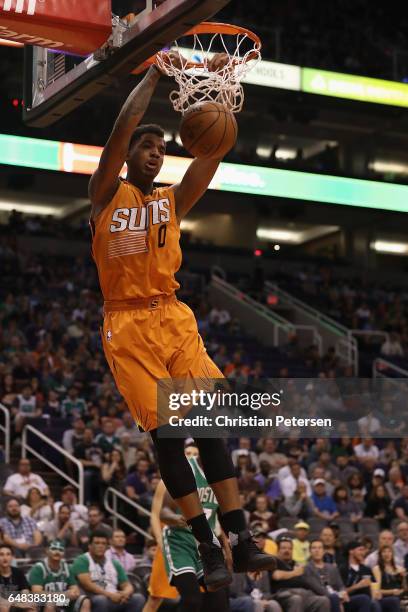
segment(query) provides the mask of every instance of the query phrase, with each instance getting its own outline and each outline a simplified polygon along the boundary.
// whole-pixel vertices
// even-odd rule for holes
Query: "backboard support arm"
[[[123,33],[122,46],[114,51],[105,59],[99,61],[92,55],[42,90],[41,83],[36,82],[37,94],[33,98],[33,62],[44,62],[44,56],[40,54],[38,46],[25,50],[25,93],[23,119],[26,124],[33,127],[46,127],[53,124],[114,83],[117,79],[130,74],[139,65],[197,24],[210,18],[228,4],[231,0],[168,0],[152,12],[144,12],[133,26]]]

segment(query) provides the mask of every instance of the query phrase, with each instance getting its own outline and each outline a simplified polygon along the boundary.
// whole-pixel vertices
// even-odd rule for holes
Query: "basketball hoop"
[[[191,57],[184,58],[185,49],[182,53],[176,40],[173,50],[180,53],[181,65],[176,65],[172,57],[162,52],[158,53],[151,61],[156,63],[165,74],[175,79],[179,89],[171,92],[170,99],[175,110],[183,114],[194,104],[198,102],[209,101],[219,102],[236,114],[243,108],[244,94],[241,82],[247,72],[251,70],[260,59],[261,42],[258,36],[246,28],[222,23],[203,22],[190,30],[184,36],[193,36],[193,46],[187,55]],[[209,62],[216,52],[226,53],[228,60],[224,67],[215,71],[209,70]],[[205,44],[202,39],[204,35],[210,35],[209,41]]]

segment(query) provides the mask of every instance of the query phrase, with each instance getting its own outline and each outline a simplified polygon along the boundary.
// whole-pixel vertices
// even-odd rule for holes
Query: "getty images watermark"
[[[406,434],[408,381],[404,380],[378,380],[358,378],[326,379],[263,379],[249,384],[237,381],[203,379],[159,381],[157,411],[159,432],[165,437],[235,437],[239,436],[258,437],[287,437],[293,435],[304,438],[311,437],[355,436],[366,437],[399,437]]]
[[[210,392],[194,389],[189,392],[179,393],[171,393],[169,396],[169,406],[170,410],[178,410],[182,407],[192,406],[197,407],[199,406],[208,411],[212,410],[216,407],[227,407],[242,406],[249,407],[253,410],[258,410],[263,407],[272,406],[278,407],[281,403],[281,393],[266,393],[230,392],[218,389],[217,391]]]
[[[281,393],[257,393],[217,391],[211,392],[193,390],[188,393],[172,393],[169,397],[169,410],[178,412],[183,408],[200,408],[206,412],[223,409],[245,408],[256,412],[264,408],[276,408],[282,405]],[[279,414],[269,417],[263,417],[257,414],[246,416],[240,415],[234,416],[224,413],[213,417],[205,414],[199,414],[189,417],[180,418],[179,414],[170,416],[169,425],[173,427],[263,427],[278,427],[282,426],[291,427],[332,427],[332,419],[292,417]]]

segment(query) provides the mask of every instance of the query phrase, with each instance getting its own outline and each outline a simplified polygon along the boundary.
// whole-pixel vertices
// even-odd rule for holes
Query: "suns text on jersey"
[[[111,233],[122,232],[126,230],[135,231],[147,230],[150,225],[156,225],[170,222],[170,202],[168,198],[151,201],[142,207],[122,208],[115,209],[112,215],[110,230]]]

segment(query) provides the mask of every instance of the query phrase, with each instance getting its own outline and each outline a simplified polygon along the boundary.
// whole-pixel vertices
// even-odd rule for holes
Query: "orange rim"
[[[261,40],[258,35],[247,28],[230,24],[214,22],[202,22],[186,32],[183,36],[193,36],[199,34],[210,34],[243,35],[247,35],[254,43],[257,50],[250,52],[246,58],[246,62],[250,61],[258,58],[258,52],[262,47]],[[156,62],[156,54],[146,61],[133,72],[134,75],[144,71],[148,67]],[[198,68],[203,68],[205,64],[198,62],[191,61],[186,64],[185,69]],[[239,60],[235,60],[234,64],[239,63]]]
[[[255,44],[255,45],[259,51],[262,46],[259,36],[247,28],[230,24],[218,22],[201,22],[183,35],[186,36],[200,34],[217,34],[215,33],[231,35],[247,35]]]
[[[244,27],[218,22],[201,22],[183,35],[188,36],[198,34],[213,34],[242,35],[247,35],[254,43],[257,50],[248,54],[245,61],[247,62],[258,57],[258,52],[262,47],[261,40],[257,34]],[[189,62],[189,67],[203,67],[203,63],[193,62]],[[233,64],[240,63],[237,59]]]

